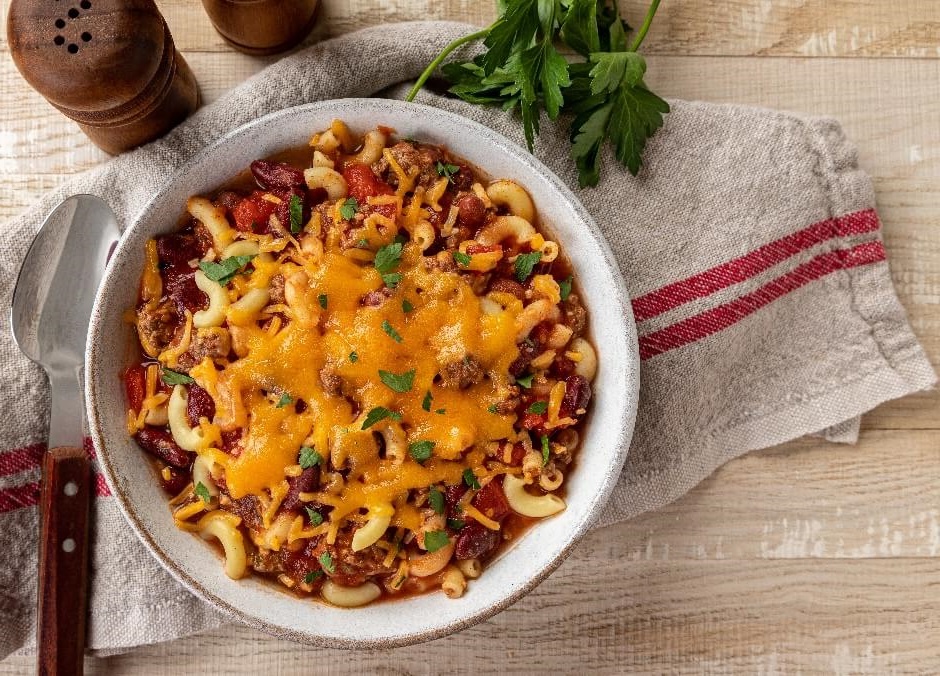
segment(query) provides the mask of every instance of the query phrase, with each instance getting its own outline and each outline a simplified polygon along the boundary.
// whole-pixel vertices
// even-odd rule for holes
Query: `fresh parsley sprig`
[[[663,125],[663,115],[669,112],[668,103],[645,87],[646,62],[638,51],[648,32],[661,0],[652,0],[643,23],[630,44],[626,38],[627,26],[620,18],[613,0],[506,0],[500,3],[502,13],[490,27],[453,41],[430,63],[406,98],[410,102],[432,74],[452,51],[465,44],[481,39],[487,51],[469,62],[444,64],[442,71],[451,84],[450,92],[471,103],[519,111],[528,147],[532,150],[543,110],[551,121],[564,112],[573,115],[570,127],[571,151],[582,187],[597,185],[600,175],[600,151],[605,141],[611,141],[617,159],[635,176],[639,171],[646,142]],[[555,48],[557,43],[572,49],[583,60],[570,62]]]

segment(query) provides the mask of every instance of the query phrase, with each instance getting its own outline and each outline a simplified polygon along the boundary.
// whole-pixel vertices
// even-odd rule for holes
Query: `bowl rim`
[[[395,648],[438,639],[468,628],[494,616],[526,595],[560,566],[588,531],[606,505],[625,465],[636,422],[640,377],[637,329],[625,281],[608,243],[595,222],[577,197],[555,173],[534,156],[498,132],[474,120],[441,108],[393,99],[363,98],[341,98],[307,103],[275,111],[238,126],[196,152],[168,177],[124,230],[110,260],[94,301],[85,356],[84,390],[89,428],[101,469],[123,517],[148,551],[173,578],[198,598],[244,624],[272,635],[315,646],[354,649]],[[532,173],[540,175],[563,199],[587,227],[585,233],[601,251],[604,264],[619,295],[617,299],[626,333],[627,352],[624,356],[628,390],[623,393],[627,406],[616,436],[610,443],[615,455],[587,510],[575,524],[569,541],[550,559],[541,563],[521,585],[507,589],[507,593],[491,604],[472,609],[464,616],[436,628],[402,632],[392,637],[344,637],[328,636],[270,623],[220,598],[187,572],[164,550],[138,518],[130,497],[124,493],[116,475],[97,408],[98,398],[93,367],[101,363],[105,355],[99,355],[97,336],[102,326],[101,307],[126,242],[139,226],[148,219],[177,181],[188,174],[216,150],[259,128],[272,128],[277,121],[290,116],[324,111],[345,105],[374,106],[378,104],[412,113],[416,109],[442,116],[474,135],[489,142],[494,142]]]

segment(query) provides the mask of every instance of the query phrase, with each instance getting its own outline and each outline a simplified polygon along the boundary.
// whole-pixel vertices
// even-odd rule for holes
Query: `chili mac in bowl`
[[[318,103],[275,113],[236,130],[200,154],[158,193],[119,243],[96,303],[91,323],[86,384],[92,432],[106,476],[129,522],[157,559],[193,592],[249,624],[286,638],[348,646],[391,646],[439,637],[487,617],[517,599],[555,568],[600,511],[623,466],[635,416],[638,378],[635,332],[623,281],[596,227],[565,186],[532,157],[486,128],[441,110],[371,98]]]

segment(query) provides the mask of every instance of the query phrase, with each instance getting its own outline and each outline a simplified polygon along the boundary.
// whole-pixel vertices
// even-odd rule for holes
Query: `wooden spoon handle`
[[[37,642],[39,675],[81,675],[83,671],[83,655],[85,642],[88,542],[88,523],[91,487],[90,461],[82,448],[59,447],[49,450],[44,456],[42,470],[40,552]]]

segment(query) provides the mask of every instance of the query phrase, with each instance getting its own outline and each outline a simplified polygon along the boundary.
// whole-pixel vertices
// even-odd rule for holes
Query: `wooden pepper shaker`
[[[204,7],[212,23],[223,39],[237,50],[254,55],[267,55],[287,50],[302,40],[310,31],[315,22],[318,0],[203,0]]]
[[[189,66],[178,52],[165,21],[152,0],[12,0],[8,16],[8,38],[13,59],[24,78],[57,109],[76,122],[94,143],[108,153],[117,154],[158,138],[193,112],[199,105],[198,88]]]

